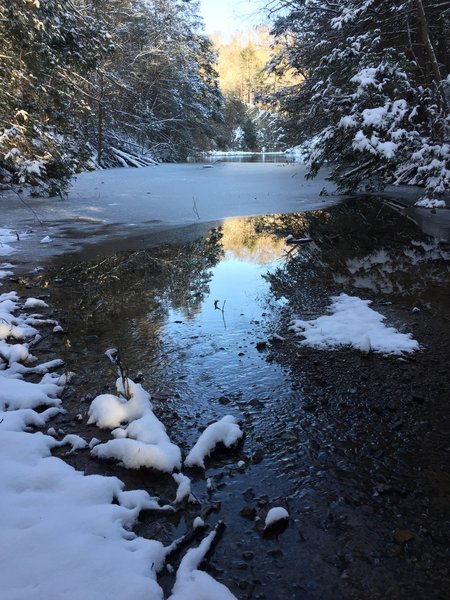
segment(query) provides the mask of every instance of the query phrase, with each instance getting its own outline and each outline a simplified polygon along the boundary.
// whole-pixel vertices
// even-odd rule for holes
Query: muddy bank
[[[423,235],[410,221],[375,200],[358,200],[321,211],[232,221],[190,244],[115,254],[96,260],[64,259],[20,282],[32,294],[47,296],[68,334],[57,338],[52,334],[40,344],[40,352],[60,355],[77,375],[63,398],[68,411],[56,425],[86,438],[107,436],[85,421],[91,397],[112,388],[114,376],[103,354],[109,346],[119,347],[132,375],[154,394],[155,411],[185,454],[208,423],[230,412],[239,418],[247,438],[234,452],[219,452],[208,461],[206,473],[188,470],[199,505],[188,505],[174,516],[142,515],[138,532],[168,542],[190,527],[194,517],[205,510],[211,525],[221,518],[228,527],[208,566],[213,576],[227,585],[238,599],[446,598],[450,590],[449,557],[449,422],[448,339],[450,318],[448,249]],[[310,319],[324,313],[331,294],[344,292],[373,300],[373,307],[385,315],[389,324],[414,335],[423,348],[419,353],[402,357],[387,357],[346,349],[326,352],[297,346],[299,339],[287,328],[294,313]],[[174,497],[175,485],[171,478],[147,471],[127,471],[114,464],[94,461],[85,450],[65,458],[88,473],[117,474],[131,488],[143,488],[169,502]],[[263,537],[260,522],[273,504],[287,505],[291,517],[287,529],[272,538]],[[302,238],[308,235],[314,240],[295,249],[283,243],[287,234]],[[166,573],[161,581],[169,590],[173,579]],[[206,477],[211,478],[213,489],[207,490]]]

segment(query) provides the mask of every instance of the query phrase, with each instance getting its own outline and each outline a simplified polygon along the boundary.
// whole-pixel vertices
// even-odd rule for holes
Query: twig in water
[[[21,202],[32,212],[35,218],[39,223],[42,227],[44,225],[40,218],[38,216],[35,210],[26,202],[25,201],[17,190],[13,190],[16,194]]]
[[[226,325],[224,309],[225,308],[226,300],[223,303],[222,307],[219,307],[219,300],[214,300],[214,309],[217,310],[221,311],[224,325],[224,326],[226,330]]]
[[[196,201],[196,199],[197,198],[193,197],[193,211],[196,216],[197,216],[198,220],[200,220],[200,216],[198,212]]]
[[[131,394],[129,389],[128,374],[128,370],[126,366],[121,361],[120,354],[119,350],[115,348],[110,348],[105,353],[113,365],[115,365],[117,369],[117,372],[122,381],[124,396],[127,400],[131,400]]]

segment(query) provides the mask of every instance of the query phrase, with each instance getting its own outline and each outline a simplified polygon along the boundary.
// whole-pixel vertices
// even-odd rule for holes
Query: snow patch
[[[185,500],[189,502],[196,502],[196,498],[192,495],[191,486],[191,482],[190,478],[185,475],[181,473],[176,473],[172,475],[174,481],[178,484],[175,501],[176,504],[181,503]]]
[[[295,319],[289,329],[305,339],[299,343],[303,346],[329,350],[344,346],[349,346],[361,350],[366,350],[369,344],[371,350],[378,353],[399,355],[405,352],[409,353],[419,350],[419,343],[413,339],[411,334],[399,333],[395,328],[386,326],[383,322],[385,317],[369,307],[371,300],[363,300],[357,297],[344,294],[332,297],[332,303],[328,309],[331,314],[322,316],[310,321]]]
[[[236,600],[235,596],[222,584],[213,579],[210,575],[197,569],[199,565],[211,547],[215,537],[215,532],[211,532],[201,543],[197,548],[190,549],[183,558],[178,569],[174,586],[169,600]]]
[[[218,421],[208,426],[200,436],[198,440],[185,459],[184,464],[189,467],[197,466],[205,469],[204,459],[211,454],[218,443],[222,443],[228,448],[232,447],[242,438],[243,434],[234,416],[227,415]]]
[[[61,460],[51,456],[51,448],[55,446],[55,439],[45,435],[11,431],[0,431],[0,471],[2,478],[2,493],[0,497],[0,527],[3,547],[9,550],[3,554],[1,567],[2,593],[5,598],[44,598],[48,600],[77,600],[81,598],[162,599],[162,592],[156,581],[156,569],[163,564],[165,553],[162,543],[137,537],[128,529],[138,516],[139,508],[132,505],[125,506],[120,502],[123,484],[115,477],[85,476]]]
[[[25,309],[32,308],[38,308],[36,307],[43,308],[49,308],[48,304],[42,300],[29,297],[25,302],[23,306]]]
[[[129,399],[126,398],[122,378],[118,377],[116,387],[120,395],[104,394],[95,398],[90,406],[88,424],[95,424],[101,428],[114,429],[112,433],[115,439],[110,440],[105,443],[96,445],[91,451],[91,455],[104,459],[114,459],[120,461],[121,465],[127,468],[137,469],[142,467],[151,468],[170,473],[181,468],[181,452],[178,446],[172,443],[167,434],[164,426],[153,413],[149,394],[138,384],[129,379],[125,380]],[[128,423],[128,425],[120,427],[121,423]]]
[[[205,527],[205,523],[203,519],[199,516],[198,516],[194,519],[193,524],[193,528],[194,530],[198,529],[203,528]]]
[[[446,208],[446,202],[443,200],[424,198],[415,203],[415,206],[418,207],[430,209],[437,208]]]
[[[264,528],[266,529],[274,525],[275,523],[289,519],[289,513],[285,508],[281,507],[274,507],[269,510],[265,519],[265,524]]]

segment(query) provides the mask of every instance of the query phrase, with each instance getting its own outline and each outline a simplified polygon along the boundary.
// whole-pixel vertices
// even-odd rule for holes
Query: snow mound
[[[190,502],[196,502],[196,498],[192,495],[191,486],[191,482],[190,478],[185,475],[181,473],[174,473],[172,476],[174,480],[178,485],[176,494],[175,503],[177,504],[182,502],[187,499],[189,503]]]
[[[56,440],[43,434],[6,431],[0,431],[0,472],[2,476],[2,493],[0,497],[0,526],[3,547],[9,550],[3,554],[1,568],[2,594],[5,598],[28,599],[35,598],[75,600],[82,598],[158,599],[162,599],[162,592],[156,581],[156,569],[163,564],[165,552],[160,542],[138,538],[128,530],[137,517],[144,498],[138,503],[129,501],[123,491],[123,484],[118,479],[96,476],[86,476],[50,454]]]
[[[199,516],[197,516],[194,520],[192,526],[194,530],[198,529],[203,528],[205,527],[205,523],[203,519]]]
[[[146,444],[136,440],[124,438],[111,440],[103,444],[96,445],[91,451],[92,455],[102,459],[111,459],[119,461],[120,465],[128,469],[151,468],[164,472],[170,473],[175,469],[181,467],[181,459],[179,450],[176,445],[170,444],[175,449],[172,453],[165,448],[155,444]]]
[[[116,387],[120,395],[103,394],[95,398],[90,406],[88,424],[95,424],[101,428],[116,429],[112,432],[114,439],[110,440],[105,443],[96,445],[91,451],[91,455],[104,459],[114,459],[119,461],[122,466],[132,469],[138,469],[142,467],[151,468],[170,473],[174,470],[181,468],[181,452],[178,446],[171,442],[163,424],[159,421],[152,411],[150,396],[140,385],[128,379],[126,385],[130,399],[126,399],[122,378],[117,378]],[[120,427],[121,423],[128,423],[128,425]]]
[[[49,307],[47,303],[42,300],[29,297],[25,302],[23,307],[26,309],[39,307],[40,308],[47,308]]]
[[[151,410],[150,395],[143,389],[141,385],[128,380],[130,398],[128,401],[122,394],[122,379],[118,378],[115,386],[121,395],[117,396],[110,394],[103,394],[96,397],[92,402],[88,410],[89,417],[88,424],[96,424],[99,428],[106,429],[112,429],[119,426],[124,422],[129,422],[143,417],[146,412]]]
[[[24,409],[34,409],[43,406],[59,406],[62,402],[57,396],[62,389],[58,384],[59,376],[55,375],[46,374],[39,383],[35,383],[5,376],[1,376],[0,391],[0,411]]]
[[[198,440],[185,459],[184,464],[189,467],[197,466],[205,469],[204,459],[211,454],[218,443],[222,443],[228,448],[234,445],[242,438],[243,434],[234,416],[230,415],[226,415],[220,420],[208,426],[200,436]]]
[[[417,207],[426,208],[432,209],[433,208],[446,208],[446,202],[443,200],[424,198],[415,203],[416,208]]]
[[[268,512],[265,521],[265,530],[272,526],[276,523],[289,519],[289,513],[285,508],[281,507],[272,507]]]
[[[236,600],[235,596],[222,584],[213,579],[210,575],[205,572],[198,570],[198,567],[209,550],[215,537],[215,532],[213,531],[205,538],[197,548],[190,549],[183,558],[177,571],[176,580],[169,600]]]
[[[383,322],[385,317],[368,306],[372,301],[344,294],[332,297],[332,303],[328,309],[331,314],[322,316],[316,319],[307,321],[294,319],[289,329],[305,339],[300,342],[301,345],[321,349],[335,349],[342,346],[349,346],[362,351],[371,350],[378,353],[399,355],[405,352],[409,353],[419,350],[419,343],[413,339],[411,334],[405,334],[398,332],[395,328],[386,326]]]

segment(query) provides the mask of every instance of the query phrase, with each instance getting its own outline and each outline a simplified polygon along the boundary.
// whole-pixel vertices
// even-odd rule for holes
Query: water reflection
[[[256,343],[267,338],[276,329],[284,299],[274,299],[269,293],[269,285],[263,275],[277,266],[286,254],[284,235],[261,231],[262,224],[272,222],[273,217],[261,217],[257,219],[229,219],[203,239],[181,247],[167,246],[157,249],[117,254],[97,263],[65,265],[61,277],[67,283],[58,289],[59,302],[68,308],[72,347],[86,349],[86,340],[90,340],[90,348],[101,351],[110,345],[120,347],[122,355],[136,371],[142,371],[150,388],[169,387],[174,393],[182,395],[184,402],[181,412],[204,411],[211,397],[218,398],[226,393],[247,402],[257,395],[271,395],[286,384],[283,369],[264,360],[264,355],[256,351]],[[280,396],[290,392],[288,387]],[[74,371],[80,366],[73,364]]]
[[[223,162],[230,162],[273,163],[285,163],[289,160],[283,152],[263,153],[258,153],[244,152],[246,153],[212,154],[208,154],[191,157],[188,162],[208,163]]]
[[[286,251],[286,247],[284,238],[280,236],[280,232],[275,233],[266,232],[259,226],[259,222],[264,223],[269,223],[273,221],[274,217],[270,216],[265,216],[257,219],[253,218],[241,219],[237,218],[233,219],[227,219],[223,224],[221,229],[222,233],[222,245],[225,256],[229,258],[235,258],[239,262],[261,265],[268,265],[283,257]]]
[[[275,292],[287,294],[307,310],[311,309],[311,298],[321,298],[332,293],[346,292],[371,298],[384,297],[403,302],[411,308],[418,305],[436,309],[445,309],[449,307],[448,296],[449,267],[450,253],[445,245],[423,234],[414,223],[374,198],[357,198],[330,209],[297,215],[285,215],[280,218],[286,229],[287,223],[295,237],[310,235],[314,242],[298,248],[289,261],[268,277]]]
[[[195,494],[203,503],[222,502],[220,515],[227,523],[227,534],[217,551],[217,578],[226,582],[238,598],[259,597],[280,600],[297,594],[305,598],[378,598],[402,581],[405,596],[433,597],[429,589],[441,589],[433,565],[417,563],[413,580],[405,557],[410,550],[392,542],[392,530],[406,526],[420,532],[425,518],[427,530],[439,532],[439,509],[427,500],[430,488],[438,496],[446,441],[439,425],[444,411],[431,403],[440,400],[446,363],[403,362],[343,351],[328,354],[295,348],[295,340],[277,345],[270,342],[271,333],[285,334],[293,310],[316,317],[328,303],[330,294],[343,291],[381,300],[387,297],[399,306],[426,305],[448,317],[449,268],[447,252],[421,233],[413,224],[374,199],[359,199],[321,211],[230,220],[195,243],[117,254],[101,261],[61,265],[45,277],[64,280],[52,293],[52,304],[61,306],[73,351],[67,367],[78,373],[77,393],[65,399],[66,407],[76,415],[80,410],[80,396],[110,387],[113,377],[101,355],[108,346],[118,346],[132,376],[141,371],[145,387],[156,393],[155,410],[170,431],[171,438],[186,450],[197,438],[199,429],[227,413],[238,416],[247,435],[241,454],[217,455],[209,464],[208,474],[216,487],[212,497],[206,492],[204,478],[195,481]],[[288,501],[292,520],[280,540],[261,540],[257,527],[240,513],[247,504],[259,515],[267,504],[280,498]],[[443,551],[433,538],[422,536],[419,551],[439,558]],[[287,234],[314,239],[293,251],[284,241]],[[171,523],[165,524],[171,539],[184,532],[184,522],[175,533]],[[236,465],[240,458],[247,464],[244,473]],[[425,381],[432,364],[434,380]],[[243,563],[242,552],[255,556]]]

